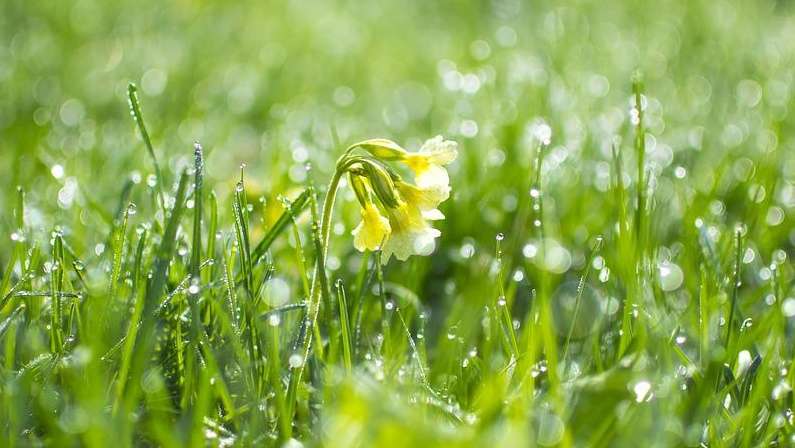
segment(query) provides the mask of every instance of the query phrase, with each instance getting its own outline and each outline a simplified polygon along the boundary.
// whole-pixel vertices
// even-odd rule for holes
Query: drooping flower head
[[[381,248],[383,252],[382,262],[386,263],[394,253],[397,259],[404,261],[411,255],[429,255],[435,249],[435,239],[442,234],[428,222],[443,219],[444,215],[438,210],[438,206],[450,197],[449,175],[444,167],[457,158],[457,144],[438,136],[426,141],[418,152],[409,152],[396,143],[386,139],[371,139],[352,145],[350,149],[361,148],[368,152],[370,156],[354,156],[349,160],[352,186],[361,205],[362,221],[354,231],[354,246],[361,251]],[[403,163],[414,175],[414,183],[406,182],[388,162]]]

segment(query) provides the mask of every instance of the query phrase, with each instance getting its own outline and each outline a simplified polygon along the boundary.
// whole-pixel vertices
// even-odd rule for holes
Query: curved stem
[[[314,274],[311,287],[308,308],[300,341],[300,351],[290,357],[298,354],[301,358],[300,365],[294,367],[291,373],[287,394],[288,415],[292,416],[295,408],[297,389],[301,381],[304,369],[309,357],[311,348],[313,328],[316,324],[320,305],[321,291],[325,282],[320,277],[325,275],[325,263],[330,235],[330,227],[334,204],[340,180],[347,170],[346,166],[339,166],[335,172],[329,184],[324,201],[319,232],[320,248],[318,252]],[[289,438],[292,434],[282,434],[283,439]]]
[[[339,183],[343,175],[347,171],[347,167],[343,170],[337,170],[331,180],[324,201],[321,222],[321,241],[323,249],[323,260],[325,260],[328,249],[328,244],[330,237],[330,222],[337,191],[339,187]]]

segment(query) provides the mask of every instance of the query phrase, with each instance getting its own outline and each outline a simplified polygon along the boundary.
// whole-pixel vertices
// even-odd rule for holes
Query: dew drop
[[[635,401],[639,403],[647,400],[651,398],[651,383],[647,381],[643,380],[635,384],[633,388],[633,391],[635,395]]]
[[[290,368],[298,368],[302,366],[303,364],[303,359],[301,355],[297,353],[294,353],[289,357],[288,362]]]
[[[276,327],[280,325],[281,321],[281,319],[279,315],[274,313],[275,314],[270,315],[268,319],[268,324],[273,327]]]

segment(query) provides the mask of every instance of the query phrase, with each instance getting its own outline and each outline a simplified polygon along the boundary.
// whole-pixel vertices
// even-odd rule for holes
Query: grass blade
[[[292,202],[277,220],[271,228],[257,245],[251,254],[252,260],[257,260],[265,254],[275,240],[284,230],[290,223],[293,219],[297,218],[309,202],[310,190],[306,189]]]
[[[148,132],[145,125],[138,97],[137,86],[133,83],[128,83],[128,99],[130,110],[146,147],[147,151],[151,157],[157,179],[157,192],[159,200],[159,204],[165,216],[166,211],[165,198],[163,188],[164,178],[159,164]]]

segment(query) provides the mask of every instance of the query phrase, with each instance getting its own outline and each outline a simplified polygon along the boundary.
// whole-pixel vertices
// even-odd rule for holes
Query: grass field
[[[243,446],[312,447],[489,446],[698,447],[795,446],[794,292],[795,123],[789,114],[795,87],[795,5],[788,1],[400,1],[199,1],[2,0],[0,12],[0,446]]]

